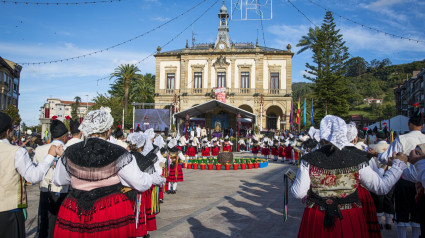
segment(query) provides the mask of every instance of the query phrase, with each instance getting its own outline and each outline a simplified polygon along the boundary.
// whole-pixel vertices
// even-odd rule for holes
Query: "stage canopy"
[[[254,115],[254,114],[244,110],[227,104],[216,100],[211,100],[211,101],[201,104],[175,114],[174,115],[175,118],[185,119],[187,113],[190,117],[194,117],[199,115],[204,114],[215,109],[216,108],[221,108],[232,113],[236,114],[240,114],[242,118],[247,118],[256,121],[256,115]]]
[[[381,122],[381,128],[384,128],[384,123],[386,123],[386,126],[393,131],[400,133],[407,132],[409,131],[408,124],[409,118],[405,116],[401,115],[397,115],[389,120],[383,120],[367,127],[368,129],[372,129],[376,126],[379,130],[380,126],[380,124]],[[425,132],[425,126],[422,130],[422,132]]]

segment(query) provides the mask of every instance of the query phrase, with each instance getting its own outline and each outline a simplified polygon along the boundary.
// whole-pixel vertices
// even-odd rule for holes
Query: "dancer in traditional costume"
[[[272,154],[274,158],[273,161],[277,161],[279,156],[279,153],[278,140],[273,140],[273,145],[271,150],[271,154]]]
[[[269,159],[270,151],[268,142],[268,138],[266,136],[263,140],[263,142],[261,148],[261,154],[265,157],[263,158],[267,160]]]
[[[10,142],[12,140],[14,131],[12,118],[3,112],[0,112],[0,169],[2,177],[0,181],[0,211],[0,231],[1,237],[5,237],[22,238],[26,237],[25,222],[25,209],[28,207],[25,181],[35,184],[43,180],[47,172],[51,168],[51,164],[55,161],[55,157],[62,155],[63,149],[58,149],[57,145],[50,145],[44,158],[36,166],[31,159],[26,149],[18,146],[11,145]]]
[[[202,151],[201,155],[204,157],[209,157],[211,156],[210,149],[211,146],[210,145],[207,138],[205,137],[202,141],[203,145],[202,146]]]
[[[284,141],[285,140],[281,139],[280,140],[278,151],[278,157],[280,158],[281,162],[284,162]]]
[[[292,155],[292,147],[290,142],[288,138],[284,144],[285,145],[284,152],[284,160],[287,161],[291,161]]]
[[[132,204],[126,195],[121,192],[123,186],[132,188],[142,192],[147,190],[151,187],[153,180],[158,179],[158,176],[153,176],[143,172],[139,169],[136,159],[125,149],[106,140],[110,136],[113,119],[110,113],[110,109],[101,107],[100,109],[88,112],[79,128],[83,133],[86,140],[68,147],[62,157],[57,163],[53,178],[54,183],[61,186],[70,184],[72,188],[60,208],[54,233],[54,237],[62,238],[89,237],[136,237],[135,223],[136,219]]]
[[[189,140],[188,147],[187,146],[186,156],[190,157],[188,158],[191,159],[196,159],[196,147],[192,140]]]
[[[220,145],[219,147],[218,142],[216,138],[215,137],[215,141],[213,138],[213,146],[211,147],[212,151],[211,155],[216,158],[218,155],[220,151]]]
[[[240,138],[238,142],[239,150],[240,151],[246,151],[247,147],[244,139],[242,138]]]
[[[169,159],[168,163],[170,164],[167,178],[168,186],[168,193],[173,194],[175,194],[177,190],[177,183],[179,182],[183,182],[184,178],[183,177],[183,172],[182,167],[180,163],[180,161],[185,161],[185,158],[182,153],[176,148],[177,141],[172,139],[168,145],[167,144],[168,148]]]
[[[70,130],[72,137],[72,138],[67,141],[65,145],[65,149],[66,148],[72,145],[82,141],[82,133],[78,128],[80,124],[77,120],[70,119]]]
[[[228,137],[226,135],[226,138],[224,140],[223,152],[232,152],[231,144],[232,145],[233,145],[230,141]]]
[[[306,206],[299,230],[298,237],[322,237],[326,238],[341,237],[368,237],[368,232],[357,189],[359,184],[363,184],[368,189],[379,194],[386,194],[399,178],[403,170],[407,168],[404,158],[394,159],[393,166],[382,179],[368,166],[368,158],[361,155],[350,146],[346,147],[349,143],[347,139],[347,125],[341,118],[329,115],[323,118],[320,125],[321,148],[304,156],[291,190],[295,197],[301,199],[306,197]]]
[[[120,125],[118,125],[114,133],[114,137],[116,138],[116,143],[114,143],[126,149],[126,150],[130,149],[128,148],[128,144],[125,141],[125,137]]]
[[[253,153],[254,158],[257,158],[257,156],[260,151],[260,146],[258,144],[258,140],[254,139],[251,141],[253,141],[253,145],[251,149],[252,155]]]

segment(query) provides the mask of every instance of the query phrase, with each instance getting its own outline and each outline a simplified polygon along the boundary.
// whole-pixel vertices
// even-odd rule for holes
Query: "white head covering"
[[[350,141],[350,143],[357,137],[358,131],[356,127],[356,124],[353,122],[349,122],[351,123],[347,124],[347,139],[349,143]]]
[[[153,150],[154,147],[153,146],[151,139],[146,138],[146,136],[145,134],[144,136],[146,139],[146,142],[143,150],[142,153],[141,151],[142,155],[146,156],[151,150]]]
[[[93,134],[98,133],[102,133],[107,131],[112,127],[114,119],[113,118],[111,114],[111,109],[108,107],[101,107],[100,109],[88,112],[78,129],[81,131],[86,138],[90,135]]]
[[[336,116],[330,115],[324,117],[321,121],[320,126],[320,138],[325,140],[331,143],[335,146],[340,149],[341,149],[345,146],[350,144],[349,143],[347,139],[347,125],[344,120]]]
[[[315,129],[312,125],[309,130],[308,133],[310,137],[311,138],[317,141],[317,142],[320,141],[320,131],[319,129]]]
[[[144,133],[138,132],[133,132],[135,133],[130,133],[127,138],[127,141],[132,144],[137,146],[137,148],[143,147],[146,141],[146,137],[142,134]]]
[[[151,129],[147,129],[144,133],[148,138],[149,140],[154,138],[155,137],[155,133],[153,128],[149,128]]]
[[[169,149],[176,147],[177,145],[178,140],[176,139],[171,139],[167,146],[169,147]]]
[[[160,136],[158,136],[154,139],[154,143],[152,143],[160,148],[164,148],[163,147],[166,143],[164,142],[163,137],[159,135]]]

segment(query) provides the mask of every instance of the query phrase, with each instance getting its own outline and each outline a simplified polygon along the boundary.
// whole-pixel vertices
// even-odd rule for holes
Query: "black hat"
[[[382,139],[386,139],[386,134],[382,131],[378,131],[378,134],[377,132],[376,137]]]
[[[373,129],[373,133],[377,133],[378,131],[378,129],[376,125]]]
[[[117,128],[114,133],[116,139],[117,138],[121,138],[124,134],[120,127],[117,127]]]
[[[368,134],[372,134],[372,130],[370,128],[367,132]]]
[[[228,142],[230,140],[228,139],[224,139],[225,142]]]
[[[365,133],[363,131],[359,130],[358,133],[358,135],[357,136],[362,139],[365,139]]]
[[[4,112],[0,112],[0,133],[1,133],[12,127],[12,123],[13,121],[11,117],[5,113]]]
[[[81,125],[80,124],[77,120],[70,119],[70,128],[71,134],[76,134],[80,132],[81,131],[77,128]]]
[[[165,148],[161,148],[160,151],[161,154],[163,154],[167,152],[167,149]]]
[[[410,123],[416,126],[420,126],[424,125],[424,118],[423,114],[418,107],[413,114],[409,119],[409,123]]]
[[[68,131],[65,125],[59,120],[53,120],[50,126],[50,131],[53,139],[54,138],[58,138],[62,136],[63,135],[68,132]]]
[[[258,140],[254,139],[253,140],[252,139],[253,143],[258,143]]]

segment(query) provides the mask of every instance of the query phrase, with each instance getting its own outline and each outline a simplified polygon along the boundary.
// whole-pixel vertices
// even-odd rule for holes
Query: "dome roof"
[[[227,9],[225,5],[223,4],[221,8],[220,9],[220,13],[227,13]]]

